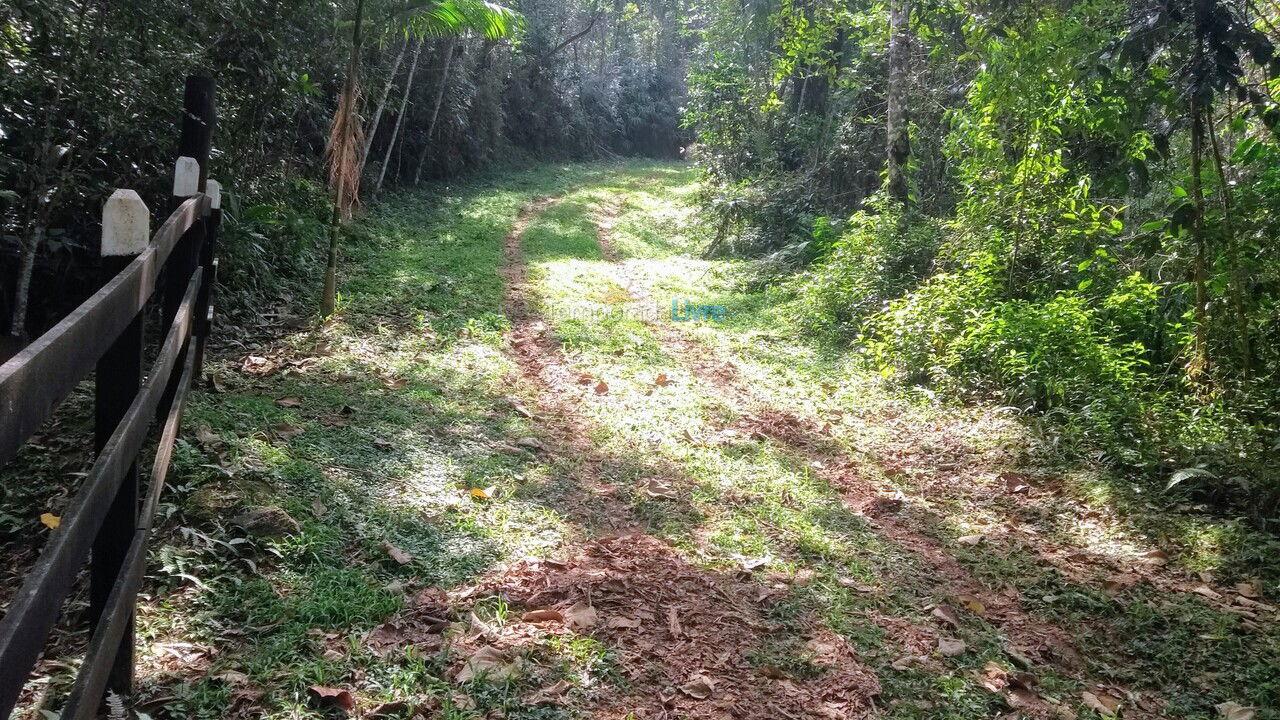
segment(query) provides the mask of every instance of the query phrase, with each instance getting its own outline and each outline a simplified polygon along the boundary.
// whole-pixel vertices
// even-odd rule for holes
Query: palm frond
[[[363,127],[357,112],[361,97],[359,83],[348,83],[344,85],[332,125],[328,146],[329,184],[334,194],[334,201],[343,220],[349,220],[355,208],[359,206],[361,156],[363,145]]]
[[[395,13],[396,17],[406,22],[409,29],[420,37],[458,35],[471,30],[493,40],[508,35],[520,24],[521,17],[510,8],[485,0],[430,0],[426,2],[413,2],[399,8]]]

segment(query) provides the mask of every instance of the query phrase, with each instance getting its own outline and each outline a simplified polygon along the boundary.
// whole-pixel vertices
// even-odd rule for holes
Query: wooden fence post
[[[206,193],[210,199],[210,213],[205,223],[206,234],[199,260],[200,266],[204,268],[203,278],[197,302],[195,321],[196,345],[193,375],[194,382],[198,385],[202,372],[206,342],[211,332],[213,318],[212,295],[216,280],[218,264],[216,245],[221,222],[221,184],[216,180],[211,178],[206,180]]]
[[[207,177],[213,130],[216,120],[214,98],[215,88],[213,78],[206,76],[193,75],[186,77],[180,126],[181,130],[177,151],[179,158],[176,166],[173,190],[173,208],[177,207],[184,199],[204,191]],[[184,237],[174,249],[165,271],[166,280],[163,293],[164,325],[168,325],[174,317],[199,253],[199,245],[202,241],[203,232],[193,228],[190,237]]]
[[[164,266],[161,295],[162,317],[162,332],[166,332],[176,317],[192,273],[196,266],[197,258],[204,235],[204,221],[197,221],[186,233],[179,238]],[[178,158],[175,165],[171,204],[174,209],[198,192],[200,166],[194,158],[184,156]],[[163,423],[169,412],[170,405],[176,394],[180,373],[175,372],[171,377],[156,411],[156,422]],[[183,366],[189,345],[185,342],[178,356],[177,367]]]
[[[101,452],[137,394],[141,384],[144,346],[143,313],[139,312],[97,363],[95,378],[95,452]],[[90,617],[94,627],[105,620],[102,616],[109,595],[120,571],[137,524],[139,489],[136,461],[127,471],[93,544],[90,566]],[[147,248],[150,238],[149,210],[135,191],[119,189],[104,204],[101,243],[103,283],[107,282]],[[108,689],[123,694],[132,693],[134,667],[134,644],[133,623],[131,619],[109,674]]]
[[[216,122],[215,93],[215,84],[212,76],[192,75],[186,78],[184,94],[180,137],[176,155],[194,158],[199,163],[200,169],[196,192],[203,192],[209,173],[209,160],[213,132]]]
[[[191,75],[186,78],[178,150],[173,189],[173,204],[175,208],[189,197],[205,191],[213,131],[216,120],[214,99],[215,87],[213,79],[207,76]],[[196,268],[203,251],[207,221],[201,221],[179,240],[166,264],[163,297],[163,323],[166,328],[173,321],[184,294],[191,274]],[[180,373],[175,374],[157,411],[159,421],[163,422],[176,389]],[[182,366],[188,347],[179,356],[178,368]],[[201,319],[198,315],[195,323],[200,324]]]

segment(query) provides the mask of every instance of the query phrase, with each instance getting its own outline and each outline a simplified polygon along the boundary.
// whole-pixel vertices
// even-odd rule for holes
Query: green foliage
[[[745,22],[732,8],[713,2],[691,72],[687,124],[699,133],[698,159],[707,167],[704,200],[719,251],[759,258],[800,328],[854,341],[867,362],[904,385],[929,387],[951,398],[990,399],[1043,419],[1045,433],[1073,441],[1059,447],[1096,450],[1161,489],[1178,468],[1199,467],[1207,472],[1166,492],[1260,502],[1263,516],[1280,510],[1274,447],[1280,437],[1280,357],[1269,338],[1276,336],[1280,258],[1270,238],[1280,232],[1280,174],[1272,128],[1280,116],[1271,97],[1247,86],[1250,69],[1274,66],[1275,25],[1247,6],[1230,2],[1133,4],[1104,0],[1022,4],[987,3],[979,13],[944,5],[913,5],[910,27],[915,51],[910,86],[912,212],[902,215],[877,200],[885,158],[887,8],[779,1],[757,5]],[[1197,157],[1200,176],[1192,176],[1191,97],[1205,130]]]
[[[859,212],[850,217],[833,243],[825,238],[835,232],[823,217],[815,224],[814,241],[823,257],[795,279],[794,311],[804,324],[837,337],[853,335],[865,319],[883,309],[892,300],[911,290],[927,274],[940,241],[941,233],[936,221],[921,217],[905,218],[898,208],[882,208],[881,212]]]
[[[332,208],[324,188],[317,182],[301,178],[283,179],[276,185],[267,185],[255,204],[248,204],[240,194],[233,191],[226,194],[220,240],[222,251],[220,281],[223,286],[219,309],[235,313],[249,312],[257,301],[270,297],[289,297],[311,292],[323,262],[320,246]]]

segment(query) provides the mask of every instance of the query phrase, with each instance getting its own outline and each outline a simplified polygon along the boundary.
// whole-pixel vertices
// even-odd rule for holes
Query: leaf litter
[[[767,620],[770,608],[780,597],[767,593],[761,600],[760,585],[752,580],[718,574],[689,565],[674,549],[652,535],[634,534],[604,537],[586,544],[576,555],[560,563],[526,560],[493,574],[458,595],[461,600],[498,594],[514,606],[529,608],[490,642],[502,655],[487,651],[483,658],[497,662],[524,637],[529,624],[542,631],[590,635],[614,649],[619,670],[627,679],[623,689],[607,684],[596,686],[586,701],[597,716],[612,716],[609,711],[645,713],[645,718],[672,715],[693,718],[845,717],[867,713],[880,685],[875,673],[865,666],[847,640],[826,628],[813,627],[805,648],[824,669],[818,677],[764,677],[748,656],[772,635],[781,638],[791,633]]]

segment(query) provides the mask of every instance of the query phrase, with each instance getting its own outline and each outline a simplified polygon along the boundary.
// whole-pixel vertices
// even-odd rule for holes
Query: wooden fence
[[[0,718],[7,718],[18,701],[78,575],[88,565],[91,635],[84,660],[60,717],[65,720],[97,717],[107,692],[131,693],[134,667],[134,608],[145,565],[148,540],[192,379],[200,377],[205,342],[212,326],[211,292],[217,273],[216,242],[220,221],[220,185],[206,176],[215,119],[213,79],[193,75],[186,80],[171,213],[152,236],[149,211],[134,190],[117,190],[103,206],[102,249],[105,285],[62,321],[0,367],[0,465],[7,464],[81,381],[94,374],[96,459],[7,609],[0,624]],[[162,333],[154,363],[144,372],[146,314],[156,308],[160,313]],[[153,420],[159,430],[149,482],[142,496],[136,459],[152,435]]]

